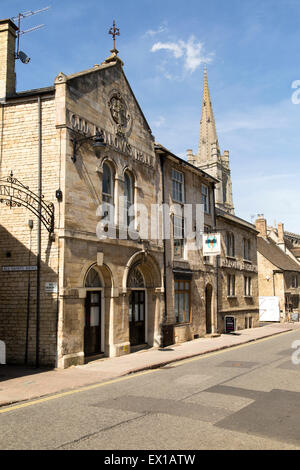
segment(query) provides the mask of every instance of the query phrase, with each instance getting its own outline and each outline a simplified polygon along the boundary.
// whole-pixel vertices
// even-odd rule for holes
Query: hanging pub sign
[[[220,233],[211,233],[209,234],[203,234],[203,256],[216,256],[221,254],[221,240]]]

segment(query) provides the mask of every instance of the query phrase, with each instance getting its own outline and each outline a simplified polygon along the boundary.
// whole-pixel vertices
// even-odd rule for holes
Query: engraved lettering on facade
[[[124,134],[120,135],[120,134],[113,135],[113,134],[102,128],[97,126],[93,123],[89,122],[73,113],[68,112],[68,119],[70,127],[74,130],[80,132],[85,135],[95,135],[98,131],[103,133],[105,143],[109,145],[116,150],[125,154],[126,155],[131,157],[139,162],[151,167],[155,166],[154,165],[153,157],[150,155],[136,148],[129,143]]]

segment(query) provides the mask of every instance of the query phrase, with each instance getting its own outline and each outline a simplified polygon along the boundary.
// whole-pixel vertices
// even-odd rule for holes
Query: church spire
[[[200,165],[204,164],[213,157],[217,158],[220,156],[220,152],[214,116],[210,95],[207,76],[207,70],[205,66],[204,73],[204,80],[203,91],[202,108],[200,126],[200,134],[198,150],[198,156],[197,160]]]
[[[203,97],[202,105],[199,144],[197,155],[194,155],[192,150],[188,150],[188,161],[192,164],[219,180],[215,188],[215,203],[217,207],[229,213],[234,214],[234,210],[232,192],[232,186],[229,159],[229,151],[224,151],[224,155],[221,155],[217,134],[213,110],[210,95],[207,76],[207,71],[205,67],[204,74]]]

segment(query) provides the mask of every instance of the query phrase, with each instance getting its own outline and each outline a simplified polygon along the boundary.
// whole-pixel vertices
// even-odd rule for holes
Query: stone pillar
[[[9,18],[4,20],[0,20],[0,101],[5,101],[6,97],[13,95],[16,91],[15,57],[15,44],[17,27]]]
[[[109,327],[108,348],[107,355],[110,357],[118,357],[130,353],[129,328],[129,320],[128,316],[129,312],[129,292],[125,291],[120,293],[119,289],[115,287],[111,289],[110,299],[109,320]]]

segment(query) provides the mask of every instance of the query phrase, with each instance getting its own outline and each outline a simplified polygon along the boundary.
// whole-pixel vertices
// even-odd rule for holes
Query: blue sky
[[[1,0],[1,18],[14,17],[17,13],[52,5],[49,11],[24,20],[22,30],[45,22],[46,28],[22,36],[21,48],[32,58],[28,66],[17,62],[17,87],[18,91],[52,85],[56,75],[61,71],[67,74],[83,70],[103,61],[109,54],[113,44],[108,32],[114,18],[121,31],[117,44],[127,77],[157,140],[175,153],[184,158],[188,147],[197,152],[200,119],[204,61],[208,64],[208,78],[221,150],[230,150],[230,158],[236,214],[248,220],[260,213],[264,213],[270,225],[281,220],[287,230],[300,233],[299,203],[300,199],[300,105],[292,103],[292,83],[300,78],[300,0],[212,0],[208,2],[197,0],[54,0]]]

